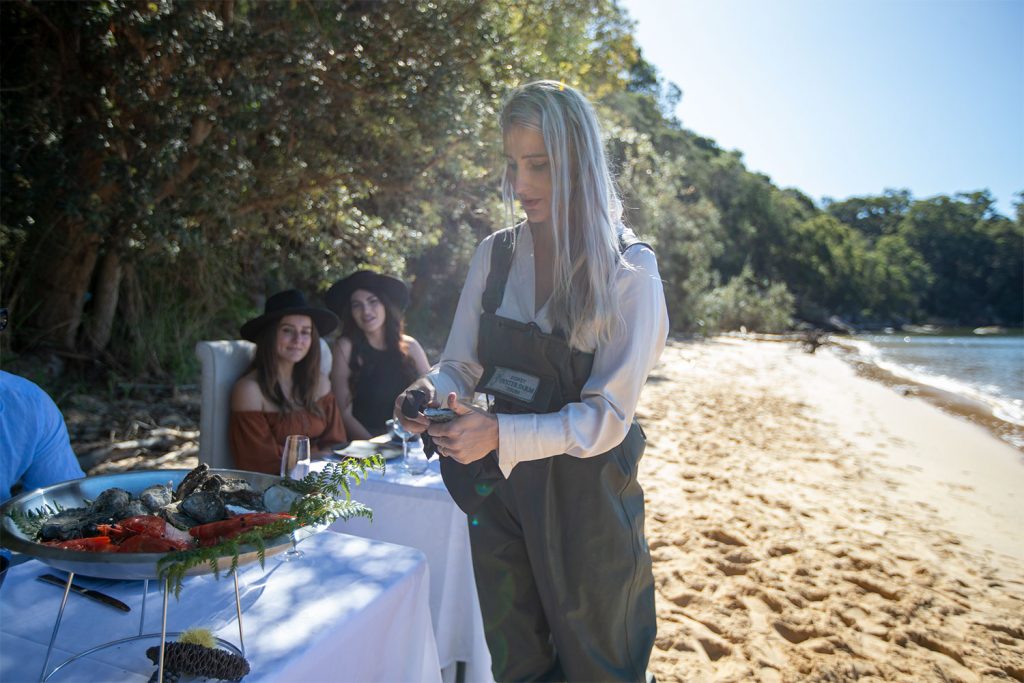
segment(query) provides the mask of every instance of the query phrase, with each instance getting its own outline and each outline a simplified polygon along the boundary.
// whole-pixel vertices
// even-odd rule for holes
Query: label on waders
[[[540,378],[526,373],[499,366],[495,366],[493,373],[484,386],[495,393],[504,394],[524,403],[531,403],[536,395],[540,382]]]

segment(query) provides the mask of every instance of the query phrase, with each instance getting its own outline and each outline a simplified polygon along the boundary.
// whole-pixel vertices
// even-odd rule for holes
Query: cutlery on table
[[[131,608],[123,602],[101,592],[72,583],[70,589],[71,591],[109,606],[125,612],[130,612]],[[65,588],[67,584],[67,579],[51,574],[46,574],[36,577],[40,581]]]

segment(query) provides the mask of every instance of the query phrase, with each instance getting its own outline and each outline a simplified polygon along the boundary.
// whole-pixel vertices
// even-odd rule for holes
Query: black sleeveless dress
[[[351,372],[357,373],[357,380],[354,390],[352,415],[374,436],[387,432],[386,421],[392,418],[395,398],[415,380],[404,366],[401,353],[396,350],[379,351],[363,341],[354,350],[350,364]]]

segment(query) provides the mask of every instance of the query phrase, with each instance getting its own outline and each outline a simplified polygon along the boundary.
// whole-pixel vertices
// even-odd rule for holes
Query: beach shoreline
[[[1024,534],[1018,528],[1024,516],[1024,467],[1018,451],[975,424],[862,375],[826,346],[811,355],[799,345],[729,337],[697,342],[670,341],[642,396],[638,414],[650,439],[640,475],[647,499],[647,535],[654,561],[659,633],[650,668],[660,681],[793,681],[868,678],[876,680],[1024,680]]]
[[[848,340],[838,336],[830,336],[827,341],[831,347],[838,349],[843,359],[857,370],[858,374],[873,381],[880,382],[906,396],[919,397],[949,413],[968,420],[982,427],[1024,454],[1024,427],[1004,419],[995,413],[991,406],[981,401],[897,374],[864,359],[859,354],[859,349]]]

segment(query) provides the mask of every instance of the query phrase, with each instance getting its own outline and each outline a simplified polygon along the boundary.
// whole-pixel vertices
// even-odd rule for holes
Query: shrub
[[[698,304],[698,314],[706,333],[735,330],[744,327],[750,331],[777,332],[790,328],[796,301],[784,283],[758,282],[748,266],[724,285],[716,287],[703,295]]]

